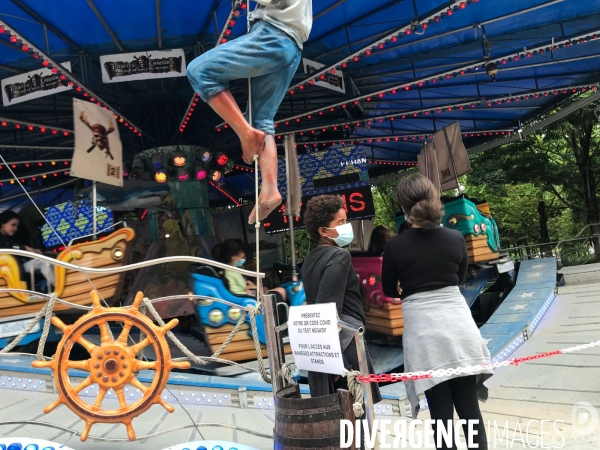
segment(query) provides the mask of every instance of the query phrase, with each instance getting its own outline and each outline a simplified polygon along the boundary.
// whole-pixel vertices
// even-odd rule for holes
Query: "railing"
[[[502,249],[501,253],[516,260],[526,260],[550,257],[556,257],[560,264],[564,266],[582,265],[590,262],[596,260],[595,249],[595,245],[600,246],[600,234],[595,234],[588,236],[580,237],[583,232],[589,228],[600,224],[588,224],[575,237],[558,241],[521,246]]]

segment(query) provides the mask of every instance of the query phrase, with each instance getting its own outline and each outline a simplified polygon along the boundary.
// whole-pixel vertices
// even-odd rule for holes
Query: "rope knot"
[[[357,419],[363,416],[365,412],[364,409],[364,403],[363,388],[362,383],[357,379],[361,374],[357,371],[349,371],[346,376],[347,376],[348,386],[351,393],[354,399],[353,408],[354,414]]]

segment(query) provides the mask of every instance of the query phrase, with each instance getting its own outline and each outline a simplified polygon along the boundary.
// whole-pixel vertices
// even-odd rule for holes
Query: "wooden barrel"
[[[293,385],[280,390],[277,394],[275,400],[275,417],[274,440],[276,450],[335,450],[340,448],[340,422],[345,419],[354,422],[354,414],[352,408],[352,397],[348,391],[341,390],[336,394],[321,397],[309,398],[301,398],[298,385]],[[351,449],[356,449],[353,444]]]

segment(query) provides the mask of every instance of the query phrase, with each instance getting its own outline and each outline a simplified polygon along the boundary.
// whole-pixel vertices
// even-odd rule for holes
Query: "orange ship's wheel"
[[[131,308],[102,308],[97,292],[92,290],[93,309],[71,325],[66,325],[59,319],[53,316],[52,323],[64,332],[52,362],[36,361],[31,364],[35,367],[50,367],[53,372],[59,396],[57,400],[43,410],[47,414],[61,404],[65,405],[87,423],[81,436],[82,442],[86,440],[94,423],[122,423],[126,425],[129,439],[135,441],[135,433],[132,424],[133,419],[146,411],[154,404],[158,403],[170,412],[174,411],[173,407],[162,400],[161,395],[173,368],[186,369],[190,367],[190,362],[173,362],[165,336],[166,332],[179,324],[175,318],[163,327],[158,327],[147,317],[138,310],[144,294],[138,293]],[[91,355],[89,359],[81,361],[71,361],[69,357],[73,348],[77,342]],[[74,387],[71,383],[68,373],[69,368],[89,372],[89,376],[82,382]],[[80,392],[95,383],[98,387],[98,394],[92,405],[79,396]],[[126,403],[125,389],[128,384],[144,393],[140,399],[131,404]],[[136,355],[150,344],[153,348],[157,360],[150,362],[136,360]],[[102,403],[111,389],[119,401],[119,409],[102,409]],[[138,370],[155,370],[153,379],[149,386],[143,384],[135,377]],[[100,330],[101,344],[96,346],[82,336],[97,326]],[[132,328],[136,328],[146,336],[140,343],[133,343],[129,337]],[[109,322],[117,322],[123,324],[120,334],[115,340],[111,335]]]

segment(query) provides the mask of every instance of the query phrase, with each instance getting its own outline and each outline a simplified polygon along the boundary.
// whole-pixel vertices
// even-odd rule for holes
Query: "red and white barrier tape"
[[[600,341],[590,343],[567,348],[563,349],[520,358],[515,358],[501,362],[457,368],[434,370],[423,372],[401,373],[384,374],[378,375],[358,376],[359,380],[363,382],[395,382],[443,377],[453,375],[468,375],[472,373],[481,371],[482,369],[503,367],[511,365],[516,366],[521,363],[561,354],[571,353],[594,347],[600,347]]]

